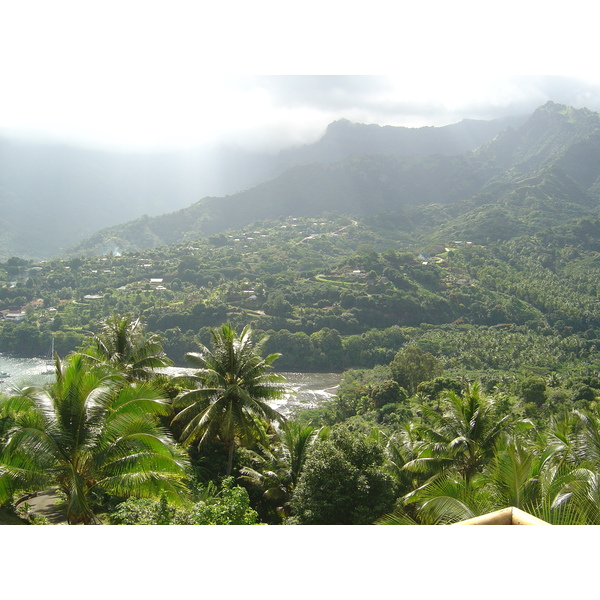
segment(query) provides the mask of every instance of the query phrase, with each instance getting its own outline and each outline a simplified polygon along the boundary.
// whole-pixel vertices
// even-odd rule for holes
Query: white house
[[[12,321],[16,322],[24,320],[26,316],[25,312],[19,311],[21,312],[6,312],[4,318],[8,321]]]

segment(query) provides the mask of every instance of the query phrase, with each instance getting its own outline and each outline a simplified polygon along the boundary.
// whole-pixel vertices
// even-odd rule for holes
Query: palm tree
[[[296,422],[292,421],[288,421],[283,425],[280,436],[283,458],[288,466],[289,476],[292,490],[297,484],[310,449],[314,443],[316,439],[325,439],[329,434],[329,427],[325,426],[318,429],[310,425],[303,426]]]
[[[407,493],[416,488],[427,480],[434,470],[437,461],[435,458],[429,459],[430,454],[427,447],[419,437],[419,430],[416,424],[408,421],[401,424],[397,430],[390,436],[386,436],[383,432],[379,432],[386,449],[386,456],[385,469],[394,479],[401,493]]]
[[[468,483],[475,473],[480,472],[485,463],[493,454],[495,443],[508,428],[510,416],[499,418],[496,411],[494,398],[482,396],[479,383],[473,383],[460,395],[451,390],[445,399],[445,406],[441,414],[423,405],[423,416],[427,422],[423,427],[422,432],[424,439],[428,441],[429,452],[423,454],[421,458],[413,462],[414,469],[419,461],[429,461],[433,464],[450,466],[458,470]]]
[[[92,334],[92,346],[83,353],[94,363],[107,365],[124,376],[129,381],[149,381],[155,374],[155,369],[165,367],[172,364],[165,354],[158,335],[147,335],[143,321],[139,318],[135,319],[115,314],[105,319],[98,334]]]
[[[290,516],[291,512],[289,501],[297,484],[307,457],[311,448],[317,439],[326,439],[329,434],[329,427],[325,426],[318,429],[310,425],[304,426],[294,421],[286,421],[279,431],[272,450],[259,446],[259,453],[254,453],[254,467],[245,466],[241,468],[239,480],[260,490],[262,498],[265,502],[275,507],[275,511],[279,517]]]
[[[170,404],[154,387],[146,383],[129,384],[114,377],[103,377],[93,370],[82,355],[74,354],[65,363],[56,358],[56,381],[47,388],[28,387],[20,390],[10,401],[20,406],[0,457],[0,503],[8,500],[16,490],[39,490],[50,484],[58,485],[67,498],[67,515],[69,523],[92,523],[94,519],[90,496],[95,492],[103,492],[120,497],[154,497],[164,494],[172,502],[180,502],[187,489],[184,484],[187,462],[167,433],[157,425],[157,417],[169,415]]]
[[[377,524],[405,524],[410,523],[431,525],[448,524],[485,514],[495,509],[488,492],[480,480],[480,475],[475,475],[468,483],[459,474],[450,472],[440,472],[434,476],[425,484],[402,498],[404,506],[390,515],[386,515],[378,520]]]
[[[256,452],[251,453],[252,466],[247,465],[241,468],[238,480],[242,483],[255,489],[260,494],[260,498],[255,507],[267,522],[280,522],[282,518],[290,515],[289,502],[292,491],[292,487],[288,465],[267,448],[259,446]]]
[[[265,338],[255,345],[251,341],[252,331],[249,326],[244,327],[239,337],[229,324],[224,324],[220,328],[212,330],[212,349],[200,345],[200,352],[186,354],[187,360],[198,369],[193,379],[196,385],[195,389],[184,391],[174,402],[174,407],[181,409],[172,420],[174,424],[179,422],[186,424],[180,437],[185,445],[197,442],[199,447],[217,436],[228,449],[227,477],[231,474],[236,437],[248,443],[258,440],[265,440],[265,433],[260,420],[284,423],[284,417],[268,405],[266,400],[281,398],[285,394],[284,377],[267,371],[280,354],[271,354],[263,358],[260,354]]]
[[[401,508],[379,520],[378,524],[445,524],[460,521],[512,506],[523,510],[552,524],[594,524],[599,522],[600,479],[589,470],[577,467],[562,460],[560,447],[537,448],[531,441],[520,437],[510,436],[499,440],[494,449],[494,453],[481,472],[476,473],[467,481],[459,472],[451,470],[441,471],[403,497]]]

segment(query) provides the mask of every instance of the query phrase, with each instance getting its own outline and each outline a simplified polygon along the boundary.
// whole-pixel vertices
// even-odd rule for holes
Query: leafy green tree
[[[168,504],[164,495],[159,500],[131,498],[120,504],[110,516],[111,524],[142,525],[247,525],[256,524],[258,520],[258,514],[250,505],[250,501],[247,491],[242,487],[234,485],[233,478],[229,477],[223,481],[221,490],[197,502],[181,507]]]
[[[342,525],[361,524],[370,524],[392,508],[395,497],[395,487],[393,479],[384,469],[384,450],[376,441],[361,434],[350,431],[347,427],[341,426],[332,430],[329,439],[318,441],[309,454],[291,501],[294,516],[289,522],[300,524],[338,524]]]
[[[594,389],[589,386],[584,384],[576,387],[577,388],[573,389],[571,398],[574,403],[577,403],[576,406],[587,406],[595,400],[596,396]]]
[[[57,314],[55,317],[54,315],[50,328],[53,331],[59,331],[63,326],[63,322],[61,316]]]
[[[160,500],[149,498],[130,498],[118,505],[115,510],[110,512],[109,519],[111,525],[167,525],[171,524],[176,511],[175,507],[169,505],[164,496],[161,496]]]
[[[538,406],[540,406],[547,400],[546,383],[543,378],[539,377],[531,376],[526,378],[521,382],[520,389],[521,395],[525,403],[534,403]]]
[[[317,356],[317,365],[321,368],[339,368],[343,361],[343,345],[341,337],[337,329],[324,328],[310,335],[310,341]]]
[[[461,381],[448,377],[437,377],[432,380],[419,383],[417,387],[417,391],[425,394],[434,400],[439,395],[444,392],[451,390],[458,394],[462,391],[463,385]]]
[[[373,404],[374,408],[378,409],[388,404],[395,403],[406,400],[406,391],[401,388],[397,382],[393,380],[387,380],[371,388],[369,395]]]
[[[263,309],[269,314],[285,317],[293,315],[293,305],[286,299],[281,291],[278,291],[270,295],[265,303],[264,302]]]
[[[442,374],[442,368],[438,361],[431,353],[425,352],[416,346],[408,346],[398,352],[390,364],[393,378],[401,387],[403,387],[412,394],[416,393],[418,384],[424,381],[428,381]]]
[[[279,355],[274,353],[262,358],[261,353],[263,340],[253,345],[251,328],[247,325],[238,336],[231,325],[226,324],[212,331],[212,350],[201,344],[199,352],[189,353],[185,356],[191,364],[198,369],[191,380],[197,387],[187,390],[175,399],[174,406],[179,410],[173,420],[173,424],[184,424],[181,438],[184,444],[198,443],[199,447],[217,436],[228,449],[227,477],[231,474],[236,438],[250,445],[258,440],[265,440],[265,432],[258,420],[263,419],[268,422],[282,422],[286,419],[270,406],[266,401],[281,398],[286,391],[283,377],[268,371]]]
[[[255,510],[251,508],[248,493],[243,487],[234,485],[234,481],[231,476],[222,481],[222,488],[216,498],[211,501],[196,503],[183,517],[180,521],[174,519],[174,524],[195,524],[218,525],[246,525],[257,524],[258,516]]]
[[[187,462],[166,432],[157,425],[157,419],[169,414],[170,406],[165,398],[150,384],[129,384],[114,377],[101,377],[90,369],[83,356],[76,353],[65,362],[56,357],[56,382],[47,388],[25,387],[9,401],[21,403],[0,458],[0,502],[9,499],[16,490],[38,490],[55,483],[67,497],[67,515],[69,523],[93,523],[92,494],[102,492],[121,497],[133,496],[152,497],[164,493],[171,502],[179,502],[186,489],[184,484]]]

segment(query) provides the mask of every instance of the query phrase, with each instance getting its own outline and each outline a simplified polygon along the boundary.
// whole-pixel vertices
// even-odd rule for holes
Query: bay
[[[334,398],[341,379],[341,373],[283,372],[279,374],[286,378],[286,385],[289,391],[282,399],[270,402],[270,405],[287,417],[295,408],[314,408]],[[0,373],[6,373],[8,376],[0,376],[0,391],[9,392],[11,388],[24,385],[43,385],[52,381],[53,367],[48,365],[46,359],[40,358],[17,358],[0,353]],[[164,370],[173,375],[191,373],[193,369],[170,367]]]
[[[42,385],[51,381],[51,377],[53,372],[53,366],[48,366],[45,358],[17,358],[0,353],[0,391],[8,392],[13,387],[25,385]]]
[[[279,400],[269,401],[269,405],[285,416],[289,416],[291,412],[297,408],[315,408],[332,399],[336,396],[338,386],[341,380],[342,374],[338,373],[279,372],[286,380],[285,384],[289,391]],[[193,369],[174,367],[170,367],[164,370],[173,375],[180,375],[194,373]]]

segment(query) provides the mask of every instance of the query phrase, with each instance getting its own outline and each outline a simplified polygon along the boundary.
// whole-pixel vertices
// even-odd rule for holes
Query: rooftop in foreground
[[[509,507],[504,509],[462,521],[453,524],[455,525],[550,525],[550,524],[519,509],[514,507]]]

